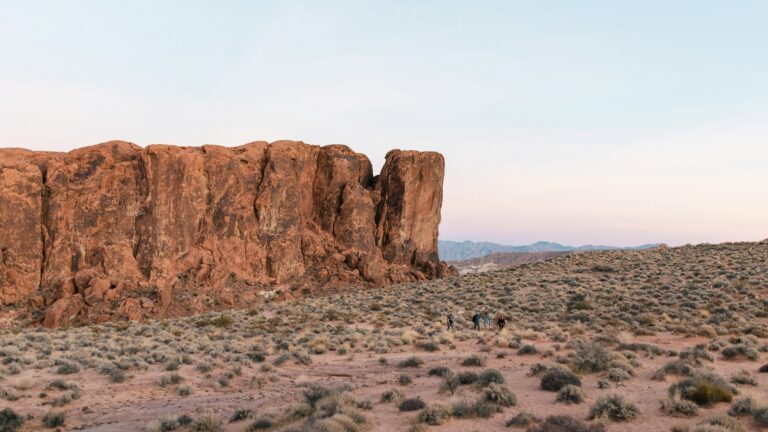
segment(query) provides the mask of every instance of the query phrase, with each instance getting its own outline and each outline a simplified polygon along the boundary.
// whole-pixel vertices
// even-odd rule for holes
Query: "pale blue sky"
[[[378,170],[388,148],[407,148],[442,151],[447,160],[442,238],[519,244],[538,240],[626,245],[650,242],[687,243],[768,238],[768,1],[325,1],[321,2],[153,1],[0,1],[0,147],[64,150],[113,139],[126,139],[144,145],[153,143],[238,145],[253,140],[297,139],[316,144],[343,143],[369,156]]]

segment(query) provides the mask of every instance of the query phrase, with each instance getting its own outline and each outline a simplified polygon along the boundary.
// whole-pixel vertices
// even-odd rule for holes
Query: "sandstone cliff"
[[[445,161],[439,153],[394,150],[388,153],[381,174],[374,177],[368,158],[340,145],[320,147],[292,141],[256,142],[233,148],[206,146],[199,148],[154,145],[143,148],[127,142],[114,141],[61,154],[0,148],[0,305],[4,311],[25,311],[48,326],[60,326],[75,322],[171,316],[250,304],[265,296],[288,298],[328,286],[361,282],[377,284],[441,277],[451,272],[436,254]]]

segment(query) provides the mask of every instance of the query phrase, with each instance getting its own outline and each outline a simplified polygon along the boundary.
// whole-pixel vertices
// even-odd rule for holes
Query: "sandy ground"
[[[552,363],[553,359],[535,355],[517,355],[515,350],[495,347],[484,353],[476,341],[456,341],[456,349],[430,353],[415,350],[410,346],[399,347],[404,350],[383,355],[367,354],[340,355],[333,353],[314,356],[312,365],[302,366],[289,361],[274,370],[279,378],[258,388],[251,384],[251,377],[257,374],[258,365],[243,369],[242,376],[236,377],[228,388],[217,386],[215,375],[208,378],[193,370],[194,365],[182,365],[178,372],[193,390],[191,396],[181,397],[176,394],[176,386],[159,387],[159,376],[168,372],[155,365],[147,371],[135,373],[124,383],[114,384],[92,370],[64,377],[40,370],[26,371],[16,377],[6,377],[4,384],[25,382],[34,384],[24,392],[30,396],[5,404],[20,412],[33,415],[34,419],[27,422],[26,430],[41,428],[39,418],[50,409],[37,396],[49,382],[59,378],[78,383],[82,389],[82,397],[66,407],[67,415],[66,430],[79,430],[109,432],[144,430],[149,422],[166,416],[186,414],[201,410],[216,414],[226,421],[236,408],[249,408],[258,413],[278,412],[301,398],[301,382],[315,382],[332,385],[350,384],[357,399],[374,401],[374,409],[366,413],[375,431],[405,431],[414,423],[417,412],[400,413],[393,404],[378,403],[381,393],[397,387],[408,397],[420,397],[427,402],[436,401],[450,402],[463,396],[473,398],[477,392],[472,386],[464,386],[454,395],[439,392],[441,378],[426,374],[430,367],[447,366],[455,371],[484,369],[463,367],[460,361],[473,353],[487,358],[487,367],[501,369],[519,404],[489,419],[453,420],[430,430],[451,431],[486,431],[519,430],[505,427],[506,420],[523,410],[544,417],[555,414],[566,414],[585,420],[590,406],[601,396],[618,392],[636,403],[642,415],[629,423],[607,423],[608,431],[669,431],[672,425],[694,425],[706,417],[727,412],[728,403],[701,410],[698,416],[690,419],[664,415],[659,409],[659,400],[666,396],[667,388],[676,378],[671,376],[664,382],[651,380],[652,373],[672,358],[664,356],[650,358],[638,353],[641,363],[631,381],[611,385],[609,389],[598,389],[598,375],[583,375],[583,388],[588,396],[584,404],[572,405],[555,402],[555,394],[539,389],[540,377],[527,377],[531,364]],[[738,386],[742,395],[750,394],[761,400],[768,400],[763,389],[768,388],[768,374],[758,374],[757,369],[766,359],[763,352],[759,361],[728,361],[718,358],[712,365],[721,376],[728,377],[744,368],[758,379],[758,387]],[[667,349],[682,350],[697,343],[706,343],[707,339],[661,334],[656,336],[636,337],[634,341],[654,344]],[[421,368],[397,368],[397,362],[415,354],[426,362]],[[225,431],[242,431],[248,422],[225,423]],[[407,386],[398,385],[397,379],[402,373],[413,377],[413,383]],[[554,343],[530,341],[542,349],[555,349]],[[748,418],[742,421],[746,430],[757,430]],[[507,357],[499,360],[495,354],[506,350]],[[388,364],[380,365],[379,357],[387,358]]]

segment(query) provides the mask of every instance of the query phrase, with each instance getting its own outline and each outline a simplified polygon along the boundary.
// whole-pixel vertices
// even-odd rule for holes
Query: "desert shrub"
[[[684,360],[677,360],[666,363],[662,368],[655,372],[652,378],[660,381],[665,379],[666,375],[671,374],[681,376],[692,376],[696,374],[697,370],[695,366]]]
[[[521,347],[517,352],[518,355],[529,355],[538,354],[539,350],[533,345],[527,344]]]
[[[733,359],[742,358],[754,361],[758,360],[759,356],[758,351],[754,348],[745,344],[734,344],[736,345],[731,345],[723,349],[722,352],[723,357],[727,359]]]
[[[426,341],[419,343],[418,347],[428,352],[434,352],[439,351],[439,345],[433,341]]]
[[[698,415],[698,405],[691,401],[681,399],[679,395],[676,394],[669,397],[668,399],[660,401],[660,410],[668,415],[675,416],[679,415],[692,417]]]
[[[631,377],[630,373],[623,369],[617,368],[610,368],[606,375],[609,380],[616,382],[620,382],[625,381],[630,379]]]
[[[397,367],[404,368],[417,368],[423,365],[424,361],[420,358],[415,356],[413,356],[399,362]]]
[[[572,360],[572,367],[574,371],[583,373],[600,372],[607,369],[611,361],[611,352],[601,344],[596,342],[591,342],[584,345],[577,350]]]
[[[558,391],[557,395],[556,400],[561,402],[572,403],[578,404],[583,402],[585,398],[584,392],[581,387],[569,384],[562,387]]]
[[[438,403],[432,403],[425,407],[418,415],[418,421],[424,423],[431,425],[439,425],[443,423],[451,417],[451,410],[445,405]]]
[[[741,371],[731,377],[731,383],[735,384],[756,386],[758,381],[746,371]]]
[[[24,420],[22,416],[18,414],[10,408],[6,408],[0,411],[0,432],[15,432],[20,429],[24,422]]]
[[[161,387],[165,387],[169,385],[174,385],[180,383],[185,379],[175,372],[171,374],[165,374],[160,377],[159,384]]]
[[[680,360],[693,365],[697,366],[701,366],[704,361],[713,362],[714,358],[709,352],[706,345],[700,344],[681,352],[679,355]]]
[[[401,385],[406,386],[412,383],[413,382],[411,377],[407,375],[400,375],[398,379],[398,383]]]
[[[426,406],[425,402],[418,398],[408,398],[410,399],[405,399],[399,404],[398,409],[401,411],[416,411],[422,409]]]
[[[542,377],[540,385],[543,390],[550,391],[558,391],[563,387],[567,385],[581,386],[581,380],[574,374],[567,370],[559,368],[550,368]]]
[[[544,364],[540,363],[535,363],[537,364],[532,365],[527,375],[532,377],[540,374],[547,371],[550,368]]]
[[[728,414],[735,417],[742,416],[751,415],[757,407],[757,405],[753,398],[749,397],[741,397],[733,400],[729,409]]]
[[[380,400],[384,403],[392,403],[399,404],[404,398],[404,394],[400,390],[396,389],[390,389],[392,390],[385,391],[382,395]]]
[[[495,413],[501,412],[502,408],[498,405],[491,403],[485,401],[480,399],[473,404],[474,411],[477,417],[482,418],[488,418],[492,417]]]
[[[59,427],[64,425],[66,416],[65,412],[57,411],[59,412],[53,411],[48,411],[42,418],[42,424],[48,428],[54,428]]]
[[[460,376],[450,371],[444,375],[440,388],[440,391],[454,393],[461,383],[461,382],[459,377]],[[475,373],[475,382],[477,376]]]
[[[461,385],[465,385],[472,384],[478,381],[479,377],[477,373],[470,371],[462,371],[457,374],[458,381]]]
[[[79,373],[80,369],[78,365],[74,363],[59,361],[58,367],[56,371],[57,374],[65,375]]]
[[[267,417],[261,417],[253,422],[246,428],[245,432],[251,432],[263,430],[267,430],[275,427],[275,422],[271,418]]]
[[[223,422],[217,417],[209,415],[199,415],[194,417],[189,425],[191,431],[198,432],[219,432],[223,430]]]
[[[629,420],[639,415],[639,411],[633,402],[625,400],[623,396],[616,394],[599,398],[595,404],[590,408],[589,417],[591,419],[606,417],[614,421],[624,421]]]
[[[678,394],[684,399],[692,401],[701,406],[710,406],[720,402],[730,402],[736,392],[734,388],[728,384],[721,378],[714,375],[697,375],[697,376],[685,379],[669,387],[670,396]]]
[[[430,376],[435,376],[444,377],[447,373],[451,372],[450,368],[449,368],[445,366],[438,366],[429,369],[428,374]]]
[[[463,366],[472,367],[470,366],[479,367],[484,367],[486,363],[485,359],[476,355],[471,355],[471,356],[463,360],[461,364]]]
[[[708,418],[701,421],[694,430],[694,432],[743,432],[743,429],[737,419],[722,415]]]
[[[453,403],[451,409],[452,415],[457,418],[464,419],[477,417],[477,413],[473,404],[464,399],[462,399]]]
[[[551,416],[546,418],[546,420],[540,424],[528,429],[527,432],[604,432],[605,430],[604,426],[600,424],[591,425],[583,423],[581,421],[569,416]]]
[[[520,412],[515,416],[508,420],[505,424],[506,427],[515,427],[520,428],[527,427],[533,424],[541,422],[541,419],[531,413],[525,412]]]
[[[237,422],[254,418],[254,412],[249,409],[237,409],[230,418],[229,422]]]
[[[752,414],[755,424],[760,427],[768,427],[768,407],[761,407],[753,410]]]
[[[177,387],[177,394],[180,396],[189,396],[192,392],[191,388],[188,386],[184,385]]]
[[[516,406],[517,402],[517,399],[514,393],[507,387],[501,384],[491,382],[488,386],[483,389],[483,397],[485,401],[506,407]]]
[[[487,386],[492,383],[501,384],[505,384],[505,379],[502,373],[498,370],[493,368],[489,368],[480,373],[478,377],[477,383],[482,387]]]

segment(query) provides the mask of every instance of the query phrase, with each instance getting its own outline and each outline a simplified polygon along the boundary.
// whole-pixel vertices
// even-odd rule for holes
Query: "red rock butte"
[[[36,152],[19,149],[0,149],[0,311],[51,327],[87,322],[179,316],[258,303],[262,297],[286,299],[334,285],[397,283],[445,276],[453,271],[438,259],[437,248],[445,160],[439,153],[391,150],[379,176],[374,176],[369,158],[342,145],[317,146],[294,141],[254,142],[239,147],[150,145],[144,148],[128,142],[113,141],[64,153]]]

